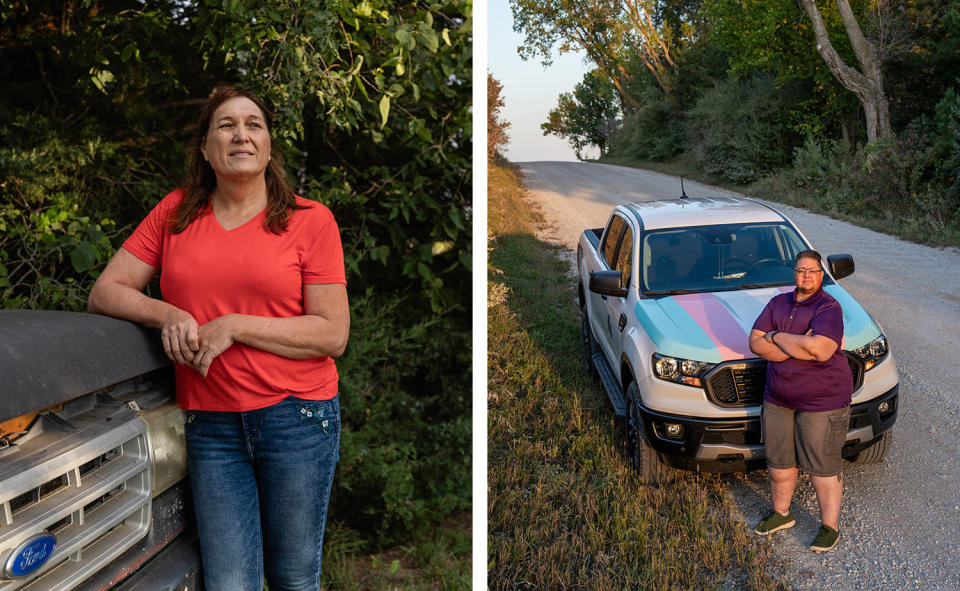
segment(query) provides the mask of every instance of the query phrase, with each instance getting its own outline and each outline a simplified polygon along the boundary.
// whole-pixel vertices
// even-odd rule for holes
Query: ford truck
[[[175,402],[171,365],[161,349],[159,333],[122,320],[84,313],[10,310],[0,312],[0,570],[0,591],[101,590],[178,591],[200,589],[200,562],[187,471],[182,413]]]

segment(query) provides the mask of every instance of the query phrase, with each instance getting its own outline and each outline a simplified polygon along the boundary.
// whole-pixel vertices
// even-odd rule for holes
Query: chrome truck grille
[[[146,423],[136,416],[135,410],[105,395],[98,395],[82,403],[86,407],[55,415],[41,416],[28,433],[0,452],[0,569],[6,564],[12,553],[23,541],[39,533],[48,532],[57,537],[54,553],[40,569],[20,579],[8,578],[8,572],[0,573],[0,590],[70,590],[142,538],[150,529],[152,473]]]

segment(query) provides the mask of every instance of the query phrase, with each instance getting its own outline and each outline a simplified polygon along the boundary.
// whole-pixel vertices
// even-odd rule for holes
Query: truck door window
[[[614,215],[611,220],[606,231],[601,248],[604,260],[608,268],[614,269],[616,249],[626,224],[624,219],[618,215]]]
[[[630,275],[632,267],[632,242],[633,238],[631,228],[627,226],[619,247],[616,262],[616,270],[621,270],[621,287],[627,287],[630,283]]]

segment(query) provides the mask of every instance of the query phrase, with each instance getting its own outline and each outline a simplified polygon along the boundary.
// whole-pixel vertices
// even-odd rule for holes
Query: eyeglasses
[[[823,272],[822,269],[802,268],[794,268],[794,272],[799,275],[814,275]]]

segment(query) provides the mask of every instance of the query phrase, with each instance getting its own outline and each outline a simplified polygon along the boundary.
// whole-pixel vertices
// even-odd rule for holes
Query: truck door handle
[[[624,329],[627,321],[627,319],[623,312],[621,312],[618,322],[618,328],[621,333]]]
[[[607,301],[607,297],[606,295],[602,295],[600,296],[603,301]]]

